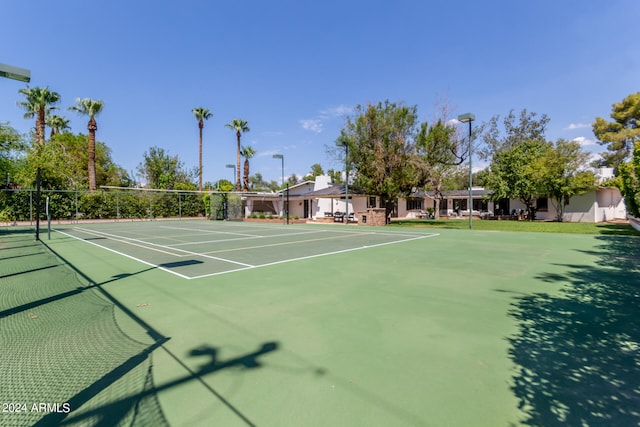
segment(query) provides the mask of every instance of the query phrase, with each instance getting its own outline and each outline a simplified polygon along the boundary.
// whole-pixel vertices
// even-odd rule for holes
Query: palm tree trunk
[[[243,180],[244,191],[247,192],[249,191],[249,160],[245,159],[244,165],[244,169]]]
[[[43,107],[38,110],[36,122],[36,141],[42,145],[45,141],[45,108]]]
[[[202,118],[199,122],[199,183],[198,190],[202,192],[202,178],[203,174],[202,157],[202,135],[204,124]]]
[[[237,130],[237,166],[236,171],[237,169],[236,184],[236,191],[241,191],[241,173],[240,169],[241,163],[241,155],[240,151],[241,147],[241,132]]]
[[[95,155],[95,133],[97,130],[97,124],[93,118],[91,118],[88,124],[87,128],[89,132],[88,141],[88,165],[89,187],[90,191],[96,190],[96,178]]]

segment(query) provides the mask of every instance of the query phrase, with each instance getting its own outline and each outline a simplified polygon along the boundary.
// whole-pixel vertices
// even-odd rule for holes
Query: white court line
[[[111,252],[139,262],[145,265],[150,266],[175,275],[184,279],[190,280],[191,277],[178,273],[166,268],[143,260],[121,252],[112,249],[98,244],[94,242],[89,241],[58,230],[54,230],[54,231],[77,240],[78,240]]]
[[[243,268],[214,273],[191,277],[188,280],[197,279],[215,276],[239,271],[270,266],[303,260],[332,255],[351,252],[366,249],[405,242],[409,241],[422,239],[439,236],[441,234],[429,234],[396,241],[376,244],[330,252],[307,256],[277,261],[269,263]]]
[[[184,246],[201,244],[227,242],[243,240],[249,240],[259,238],[269,238],[286,237],[290,236],[297,235],[320,233],[323,231],[319,230],[315,230],[313,231],[309,231],[292,233],[284,234],[268,235],[264,236],[264,235],[252,237],[244,237],[227,239],[215,240],[200,241],[194,242],[187,242],[165,245],[170,248],[177,246]]]
[[[154,246],[166,249],[175,249],[175,251],[181,252],[193,256],[197,256],[211,259],[224,262],[240,265],[246,267],[253,267],[253,265],[208,255],[176,248],[169,248],[166,246],[144,241],[143,240],[135,239],[94,230],[90,230],[84,229],[80,227],[73,227],[75,229],[86,232],[91,234],[96,233],[106,236],[118,239],[123,239],[122,243],[129,243],[125,240],[131,240],[129,241],[145,244],[150,246]],[[151,250],[153,248],[147,248]]]
[[[252,237],[262,237],[258,235],[247,234],[241,233],[227,232],[212,230],[195,229],[191,228],[181,227],[159,226],[161,228],[171,229],[178,230],[194,231],[207,233],[222,234],[229,234],[241,236]]]
[[[166,251],[167,250],[153,248],[148,245],[145,245],[127,241],[122,239],[131,239],[124,237],[121,239],[119,238],[111,237],[112,240],[117,241],[134,246],[137,246],[149,250],[155,251],[169,255],[179,257],[184,256],[178,254]],[[81,229],[81,231],[87,234],[100,237],[105,238],[100,232],[96,232],[85,229]]]
[[[184,279],[189,280],[210,277],[246,270],[270,266],[319,257],[351,252],[366,249],[394,244],[399,243],[439,236],[441,234],[434,234],[420,235],[414,234],[405,236],[412,236],[406,239],[370,245],[307,256],[277,261],[259,265],[250,265],[195,253],[190,253],[196,256],[200,256],[217,260],[225,261],[241,265],[244,267],[224,271],[191,277],[175,272],[171,270],[118,251],[61,231],[53,229],[57,232],[72,238],[101,248],[111,252],[139,262],[146,265],[157,268],[161,270],[175,275]],[[384,234],[389,234],[402,235],[393,233],[381,233]],[[176,250],[189,253],[189,251]],[[104,233],[106,236],[110,233]]]

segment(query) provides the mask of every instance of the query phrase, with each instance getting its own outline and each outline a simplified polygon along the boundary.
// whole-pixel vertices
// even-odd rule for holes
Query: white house
[[[305,181],[284,190],[284,206],[282,192],[270,193],[248,193],[242,196],[246,217],[257,212],[279,216],[288,211],[289,217],[313,220],[331,217],[337,212],[348,212],[352,213],[363,212],[370,208],[381,208],[380,197],[362,194],[349,187],[349,198],[346,200],[346,189],[343,184],[332,185],[328,176],[319,176],[313,181]],[[601,222],[627,218],[623,197],[617,188],[599,186],[584,194],[572,197],[569,204],[565,207],[563,220],[570,222]],[[411,218],[424,217],[426,212],[432,209],[439,212],[439,217],[458,218],[467,218],[469,213],[468,204],[469,190],[443,191],[438,197],[432,192],[416,191],[407,197],[398,199],[391,216],[399,218]],[[500,216],[508,216],[525,210],[525,205],[517,199],[504,199],[496,202],[487,200],[492,191],[479,187],[472,187],[472,215],[481,218],[490,218]],[[535,201],[536,213],[535,220],[556,220],[557,210],[553,200],[546,198],[539,198]],[[604,179],[612,176],[611,171],[605,169],[599,171],[598,175]]]

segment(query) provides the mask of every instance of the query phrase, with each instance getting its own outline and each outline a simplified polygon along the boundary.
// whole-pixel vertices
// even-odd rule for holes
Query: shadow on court
[[[0,312],[0,327],[6,332],[0,335],[0,342],[5,348],[0,366],[7,374],[0,382],[14,399],[66,403],[72,411],[56,411],[44,413],[12,414],[1,421],[7,425],[88,425],[101,426],[122,425],[169,426],[157,397],[158,392],[197,380],[210,392],[215,400],[221,402],[247,425],[254,425],[244,414],[204,381],[203,376],[228,368],[256,369],[261,367],[261,357],[279,348],[276,342],[265,342],[255,351],[226,360],[218,360],[218,348],[207,345],[191,350],[188,356],[205,360],[199,369],[193,370],[163,345],[170,340],[137,315],[105,289],[104,285],[155,269],[151,267],[132,273],[119,274],[97,284],[78,267],[44,242],[26,246],[15,244],[20,238],[3,240],[2,247],[10,258],[21,256],[45,267],[27,268],[20,275],[4,274],[0,290],[11,297],[2,300],[4,307]],[[181,365],[186,373],[183,377],[164,384],[154,385],[151,358],[152,352],[161,349]],[[146,332],[145,343],[127,336],[115,322],[114,311],[115,306]],[[185,259],[180,265],[193,262]],[[78,278],[84,279],[86,286]]]
[[[566,273],[560,274],[541,274],[537,279],[548,282],[558,282],[565,285],[560,296],[541,294],[518,297],[510,314],[518,321],[519,333],[510,339],[510,356],[517,366],[512,388],[519,401],[520,408],[526,415],[525,423],[529,425],[559,426],[572,425],[640,425],[640,293],[640,239],[631,237],[598,236],[599,246],[586,254],[597,257],[595,265],[564,265]]]
[[[191,370],[175,356],[171,354],[189,373],[183,377],[157,386],[153,385],[152,368],[149,364],[145,384],[145,389],[141,392],[121,398],[94,409],[69,416],[65,414],[51,414],[41,419],[35,426],[62,425],[74,425],[78,423],[83,424],[90,420],[92,425],[117,425],[132,412],[137,412],[142,403],[149,399],[155,399],[159,392],[193,381],[198,381],[211,393],[249,426],[256,426],[241,411],[229,402],[213,388],[205,382],[203,377],[223,369],[238,367],[245,369],[253,369],[261,367],[260,357],[277,349],[279,344],[273,342],[266,342],[258,350],[229,360],[217,360],[218,349],[207,345],[192,350],[189,356],[206,356],[210,359],[196,371]],[[76,407],[75,402],[84,403],[97,392],[105,388],[142,363],[150,356],[151,352],[164,343],[159,341],[157,344],[138,354],[106,375],[102,379],[69,400],[71,407]],[[161,413],[152,414],[146,413],[139,420],[136,413],[133,425],[168,425]]]

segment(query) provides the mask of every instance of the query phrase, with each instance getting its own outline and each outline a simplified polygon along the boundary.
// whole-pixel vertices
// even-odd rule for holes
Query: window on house
[[[468,200],[466,199],[454,199],[453,202],[453,210],[457,212],[464,211],[468,210],[467,205],[468,207]]]
[[[548,211],[548,198],[538,198],[536,201],[536,207],[538,211]]]
[[[370,208],[376,208],[377,206],[377,198],[374,196],[372,196],[368,198],[368,203],[367,207]]]
[[[409,210],[422,210],[423,208],[423,199],[407,199],[406,202],[406,209]]]
[[[486,201],[482,199],[473,199],[473,210],[475,211],[479,211],[483,212],[488,210],[488,206],[487,201]]]

